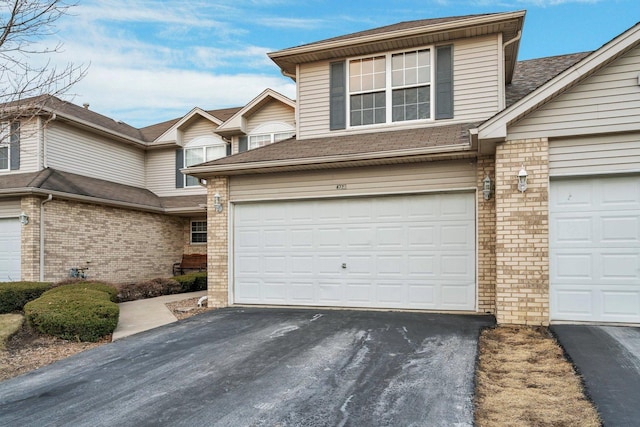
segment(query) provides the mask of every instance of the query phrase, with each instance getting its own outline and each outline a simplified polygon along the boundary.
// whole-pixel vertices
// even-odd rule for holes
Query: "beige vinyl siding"
[[[298,81],[298,91],[299,139],[328,135],[329,131],[329,120],[330,116],[329,105],[329,61],[323,61],[321,62],[306,64],[301,64]]]
[[[263,124],[271,122],[283,122],[295,127],[295,114],[294,109],[278,101],[271,101],[247,119],[247,133],[251,133],[255,128]]]
[[[400,194],[475,188],[476,165],[468,160],[394,165],[318,171],[310,171],[260,175],[230,176],[230,201],[266,200],[333,197],[365,195]]]
[[[60,170],[137,187],[144,187],[145,179],[145,158],[143,150],[135,147],[112,141],[106,138],[54,121],[47,126],[46,133],[47,145],[46,150],[47,166]]]
[[[214,136],[218,139],[220,137],[213,132],[218,126],[208,120],[203,118],[199,118],[192,123],[187,126],[182,132],[182,140],[184,144],[188,144],[190,141],[203,136]]]
[[[637,130],[640,116],[640,87],[638,83],[638,73],[640,69],[640,47],[636,47],[587,79],[508,128],[508,139],[522,139],[538,137],[556,137],[630,131]]]
[[[499,61],[500,47],[497,35],[454,41],[454,120],[474,121],[487,119],[499,111]],[[335,136],[347,133],[376,131],[369,128],[330,132],[329,127],[329,60],[310,64],[301,64],[298,81],[299,139],[327,136]],[[411,122],[393,124],[399,127],[412,127]]]
[[[37,119],[32,119],[28,121],[21,121],[20,126],[20,168],[17,170],[0,171],[0,175],[20,173],[35,172],[39,170],[39,139]]]
[[[458,41],[454,44],[454,119],[468,121],[485,120],[497,113],[499,106],[499,61],[500,47],[497,35]]]
[[[187,195],[206,194],[206,189],[202,187],[176,188],[175,181],[175,152],[176,148],[168,148],[170,149],[154,150],[147,152],[146,188],[161,197]]]
[[[588,137],[551,140],[549,146],[549,171],[551,176],[590,175],[604,173],[640,172],[640,133],[620,134]]]
[[[0,200],[0,218],[7,218],[18,217],[21,212],[21,204],[20,199],[8,199],[4,200]]]

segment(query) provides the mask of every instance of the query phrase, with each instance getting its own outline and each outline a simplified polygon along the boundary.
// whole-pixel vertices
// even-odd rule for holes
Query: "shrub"
[[[173,279],[180,283],[182,288],[182,292],[191,292],[203,290],[207,290],[207,272],[199,272],[185,275],[179,276],[174,277]]]
[[[119,306],[111,301],[111,295],[108,291],[99,289],[109,285],[94,283],[80,283],[82,284],[60,286],[44,293],[41,297],[25,305],[24,310],[28,323],[38,331],[45,334],[56,336],[63,339],[94,342],[114,331],[117,325],[119,316]]]
[[[40,297],[44,292],[50,289],[52,285],[50,283],[42,282],[8,282],[4,283],[0,283],[0,313],[8,313],[22,310],[25,304]]]
[[[182,292],[180,283],[172,279],[162,278],[157,278],[151,280],[139,282],[132,284],[118,286],[118,301],[123,302],[155,297],[164,295],[180,293]]]
[[[82,281],[69,284],[60,285],[60,283],[55,284],[53,288],[46,293],[67,292],[86,290],[94,290],[102,292],[107,293],[110,301],[114,302],[118,302],[118,289],[113,285],[107,283],[96,281],[91,281],[85,282]]]

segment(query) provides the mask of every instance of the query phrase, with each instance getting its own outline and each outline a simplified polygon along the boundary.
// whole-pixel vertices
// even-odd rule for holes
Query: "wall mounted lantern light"
[[[483,191],[484,200],[489,200],[491,196],[492,190],[492,183],[490,178],[488,175],[484,178],[483,183],[483,188],[482,193]]]
[[[221,203],[221,198],[220,194],[216,192],[213,198],[214,199],[214,203],[213,206],[216,212],[220,213],[223,209],[223,207]]]
[[[19,220],[22,225],[27,225],[29,222],[29,217],[26,213],[22,212],[19,216]]]
[[[524,164],[518,174],[518,190],[521,192],[525,192],[527,188],[527,176],[528,176],[527,172],[524,168]]]

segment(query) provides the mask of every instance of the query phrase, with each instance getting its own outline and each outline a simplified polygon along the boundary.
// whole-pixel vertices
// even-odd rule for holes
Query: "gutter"
[[[49,193],[48,198],[40,202],[40,254],[39,277],[39,281],[44,282],[45,255],[44,245],[45,241],[45,222],[44,211],[45,213],[44,205],[49,202],[53,199],[53,195]]]
[[[329,164],[332,163],[345,163],[349,162],[366,161],[418,156],[422,155],[445,154],[457,153],[467,151],[471,148],[471,142],[462,144],[450,145],[444,147],[414,148],[410,149],[386,151],[381,151],[370,153],[362,153],[293,159],[262,161],[221,165],[199,166],[181,169],[182,174],[208,176],[221,172],[250,171],[256,169],[282,168],[300,166]]]

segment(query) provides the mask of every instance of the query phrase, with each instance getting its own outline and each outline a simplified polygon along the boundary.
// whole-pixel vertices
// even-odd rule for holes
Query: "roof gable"
[[[607,43],[597,50],[585,56],[580,60],[535,90],[480,125],[478,129],[478,139],[486,141],[490,146],[493,142],[504,140],[507,135],[507,127],[549,102],[606,66],[636,46],[640,45],[640,22]]]
[[[185,128],[191,123],[199,118],[203,118],[216,125],[216,128],[224,122],[208,112],[203,110],[198,107],[194,107],[191,111],[171,125],[171,126],[153,141],[153,143],[180,143],[179,138],[179,132]]]
[[[276,101],[290,107],[295,110],[297,104],[293,100],[269,88],[268,88],[240,109],[220,126],[215,132],[223,136],[241,135],[246,133],[246,119],[253,115],[263,107],[272,101]]]

